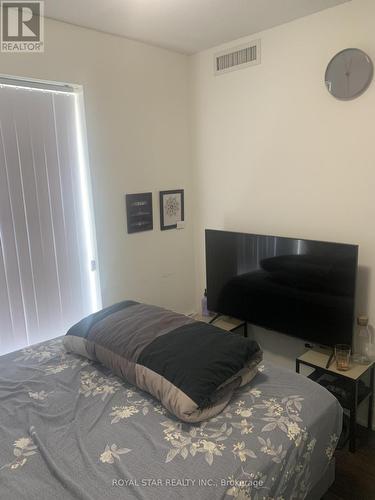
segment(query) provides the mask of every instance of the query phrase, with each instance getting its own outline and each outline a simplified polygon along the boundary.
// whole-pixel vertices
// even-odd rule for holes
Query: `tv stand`
[[[248,337],[248,333],[247,322],[228,316],[220,314],[216,314],[213,316],[203,316],[199,314],[196,314],[192,317],[198,321],[202,321],[213,325],[223,329],[227,331],[234,332],[243,327],[243,331],[244,337]]]
[[[210,324],[212,324],[223,315],[219,314],[216,314],[207,322]]]

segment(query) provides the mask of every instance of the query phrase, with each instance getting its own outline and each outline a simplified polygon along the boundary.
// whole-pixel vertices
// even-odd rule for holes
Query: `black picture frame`
[[[160,229],[163,230],[177,229],[177,223],[184,220],[184,189],[176,189],[174,190],[159,191],[160,218]],[[179,199],[179,207],[177,215],[174,222],[171,223],[171,219],[173,219],[173,215],[167,214],[165,211],[164,201],[165,203],[165,197],[173,197],[175,194]]]
[[[146,193],[126,194],[127,228],[128,235],[129,234],[153,230],[153,210],[152,195],[151,191]]]

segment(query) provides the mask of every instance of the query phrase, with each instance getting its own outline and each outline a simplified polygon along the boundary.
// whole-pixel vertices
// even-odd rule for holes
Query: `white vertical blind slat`
[[[24,288],[24,293],[28,298],[29,304],[25,307],[32,310],[32,320],[28,324],[28,331],[32,331],[40,329],[36,289],[32,243],[34,239],[33,234],[38,232],[37,221],[34,220],[35,206],[35,180],[33,174],[33,169],[32,152],[29,137],[28,128],[25,124],[25,109],[23,108],[22,95],[17,98],[13,93],[12,98],[12,102],[14,125],[17,147],[18,158],[19,178],[21,186],[22,196],[22,204],[25,227],[25,231],[19,245],[24,245],[26,240],[28,245],[23,247],[23,251],[24,266],[27,270],[27,284]],[[16,224],[16,227],[22,228]]]
[[[69,263],[67,275],[71,304],[71,313],[73,317],[79,317],[84,315],[86,310],[84,306],[84,301],[85,293],[82,286],[83,282],[81,277],[80,282],[80,286],[77,286],[77,280],[76,276],[81,276],[82,272],[82,260],[83,256],[82,249],[79,243],[80,237],[80,232],[79,228],[80,220],[79,212],[77,205],[79,202],[79,193],[77,180],[74,174],[77,167],[72,149],[72,144],[76,139],[74,134],[73,119],[71,115],[72,105],[72,96],[68,95],[60,94],[54,96],[55,127],[58,140],[58,150],[60,165],[60,176],[61,188],[64,194],[65,237],[66,241],[67,258]],[[70,136],[72,130],[73,132],[73,137]]]
[[[29,242],[31,263],[34,281],[34,288],[36,307],[38,315],[38,336],[35,336],[36,340],[42,340],[48,336],[49,322],[49,304],[50,300],[48,291],[45,285],[46,262],[44,257],[43,238],[43,233],[40,212],[40,203],[38,189],[37,164],[36,166],[32,131],[33,117],[26,94],[20,94],[17,100],[17,117],[19,120],[19,133],[21,149],[22,153],[21,158],[21,162],[24,180],[26,186],[25,193],[26,217],[29,230]],[[31,334],[33,339],[35,334]]]
[[[77,253],[79,259],[79,263],[81,282],[82,300],[81,302],[83,315],[87,315],[92,307],[91,299],[89,291],[90,289],[90,280],[88,271],[90,264],[87,260],[84,225],[88,222],[84,220],[84,215],[82,205],[82,200],[80,172],[77,131],[76,114],[75,106],[65,106],[65,117],[64,117],[68,143],[69,160],[71,179],[71,184],[73,188],[72,193],[74,201],[74,213],[73,217],[76,222],[76,231]]]
[[[5,352],[11,349],[12,343],[12,333],[13,329],[11,313],[10,308],[10,304],[9,291],[5,271],[5,265],[3,255],[2,244],[0,239],[0,330],[1,334],[0,339],[0,352]]]
[[[24,302],[23,285],[21,274],[22,270],[19,252],[20,242],[15,230],[15,223],[21,224],[21,236],[23,226],[21,205],[22,201],[22,194],[20,188],[20,183],[16,184],[17,177],[19,174],[19,170],[15,135],[10,132],[14,129],[13,117],[10,109],[7,95],[2,95],[1,108],[1,187],[0,200],[1,206],[0,215],[3,252],[3,260],[6,265],[5,272],[7,280],[10,300],[10,311],[13,323],[14,346],[18,347],[28,342],[26,306]]]
[[[0,288],[7,291],[8,303],[9,310],[6,310],[7,302],[4,297],[2,304],[2,323],[4,330],[2,334],[2,345],[12,336],[12,345],[15,348],[27,344],[27,336],[23,303],[18,263],[16,257],[16,250],[14,229],[12,211],[9,194],[7,169],[2,130],[2,123],[0,119],[0,229],[2,260],[4,271],[1,276]],[[7,330],[7,326],[6,316],[10,316],[12,331]],[[8,351],[9,345],[6,348]]]
[[[39,210],[38,217],[34,217],[35,223],[37,219],[41,234],[40,241],[42,252],[42,263],[38,264],[39,270],[40,289],[45,310],[43,327],[35,341],[43,340],[51,335],[51,330],[53,323],[57,333],[63,329],[63,323],[59,287],[58,271],[56,261],[51,200],[49,185],[48,165],[46,161],[44,123],[43,117],[48,103],[48,94],[37,92],[25,91],[24,97],[27,102],[27,108],[29,112],[29,123],[35,170],[35,193],[39,201]],[[33,232],[37,235],[37,230],[35,225]],[[37,119],[38,126],[34,126]]]

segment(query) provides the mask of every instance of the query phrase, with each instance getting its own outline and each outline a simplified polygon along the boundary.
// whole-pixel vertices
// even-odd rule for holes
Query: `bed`
[[[218,416],[200,424],[184,424],[168,413],[154,398],[114,376],[106,369],[80,356],[66,353],[60,337],[53,340],[0,357],[0,499],[13,500],[96,500],[121,498],[132,499],[253,499],[318,499],[333,480],[333,454],[341,431],[342,410],[336,399],[326,390],[310,380],[285,369],[266,363],[260,367],[260,372],[250,384],[237,390],[228,407]]]

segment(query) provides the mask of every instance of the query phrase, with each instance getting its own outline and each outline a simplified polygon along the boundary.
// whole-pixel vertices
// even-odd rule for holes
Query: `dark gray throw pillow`
[[[262,358],[262,352],[256,342],[205,323],[196,321],[189,317],[161,308],[131,301],[124,301],[85,318],[70,329],[63,340],[66,349],[100,362],[119,376],[124,378],[159,399],[165,407],[182,420],[189,422],[197,422],[211,417],[219,413],[228,403],[235,389],[251,380],[257,374],[257,367]]]

